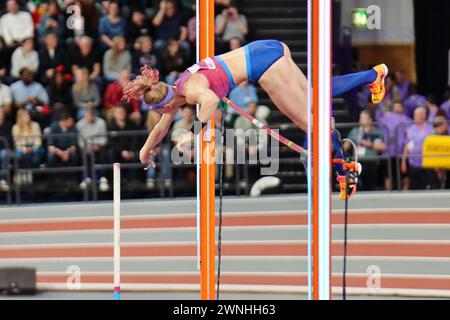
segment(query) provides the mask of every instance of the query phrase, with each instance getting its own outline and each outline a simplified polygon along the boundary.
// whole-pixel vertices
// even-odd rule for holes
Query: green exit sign
[[[352,10],[352,24],[354,28],[361,29],[368,29],[368,24],[367,26],[368,20],[368,13],[366,8],[356,8]]]

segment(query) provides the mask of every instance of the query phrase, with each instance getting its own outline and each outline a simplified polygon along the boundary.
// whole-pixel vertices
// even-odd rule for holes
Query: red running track
[[[450,242],[442,241],[364,241],[349,241],[348,254],[353,257],[394,257],[450,258]],[[50,258],[81,258],[112,257],[113,249],[111,245],[91,245],[87,244],[77,244],[38,246],[34,245],[0,246],[0,259],[35,259],[44,260]],[[385,210],[355,210],[349,213],[349,224],[381,225],[398,224],[404,225],[441,224],[450,224],[450,210],[415,210],[411,211],[383,209]],[[42,232],[44,236],[49,231],[94,230],[111,230],[113,225],[112,218],[94,218],[17,220],[0,222],[0,233],[17,233],[34,231]],[[230,242],[223,243],[223,255],[240,257],[255,256],[271,257],[290,256],[306,256],[306,243],[300,241]],[[307,221],[306,212],[285,212],[281,213],[236,213],[224,215],[224,226],[266,226],[305,225]],[[196,256],[197,248],[195,243],[172,243],[128,243],[121,245],[122,257],[177,257]],[[197,218],[192,214],[178,215],[128,216],[122,217],[122,229],[182,228],[195,227]],[[430,275],[383,275],[381,284],[382,288],[432,290],[444,290],[450,294],[450,278]],[[222,282],[226,284],[257,285],[306,286],[306,276],[302,274],[232,274],[224,272]],[[159,284],[198,284],[198,275],[186,273],[172,274],[126,274],[122,274],[122,283]],[[38,273],[37,283],[65,283],[68,276],[64,274]],[[82,282],[87,283],[112,283],[112,274],[90,274],[84,272]],[[349,274],[348,279],[348,287],[367,288],[367,276]],[[332,253],[334,257],[342,256],[343,250],[342,241],[335,241],[332,245]],[[343,223],[343,212],[333,213],[332,221],[334,225]],[[340,286],[341,276],[333,276],[332,280],[333,286]]]

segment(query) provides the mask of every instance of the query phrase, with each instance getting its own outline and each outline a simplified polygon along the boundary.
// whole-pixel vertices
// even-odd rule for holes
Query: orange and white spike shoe
[[[356,162],[351,162],[353,163],[348,163],[348,167],[345,168],[349,171],[348,186],[347,185],[347,180],[346,176],[338,175],[336,180],[339,184],[340,190],[340,200],[344,200],[348,197],[349,199],[353,197],[357,190],[358,178],[362,171],[362,167],[360,163]]]
[[[385,79],[388,74],[388,67],[384,64],[379,64],[373,68],[377,73],[377,79],[372,83],[367,85],[370,90],[372,95],[371,97],[373,105],[374,104],[379,104],[384,98],[386,92],[385,87]]]

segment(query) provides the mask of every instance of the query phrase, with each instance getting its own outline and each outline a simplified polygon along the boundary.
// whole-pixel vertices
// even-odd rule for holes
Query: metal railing
[[[86,155],[84,151],[78,147],[78,141],[81,139],[78,134],[70,133],[53,134],[50,133],[37,136],[27,136],[27,138],[35,138],[37,137],[42,139],[43,156],[48,155],[48,139],[68,138],[72,138],[74,142],[74,146],[76,147],[76,151],[80,156],[80,165],[74,166],[62,166],[54,167],[48,166],[47,161],[40,163],[38,167],[31,167],[24,168],[20,166],[18,157],[14,156],[14,172],[16,177],[22,174],[53,174],[78,172],[87,177]],[[15,188],[15,193],[16,203],[21,203],[21,192],[24,186],[16,181],[14,184]],[[83,193],[84,200],[87,201],[89,196],[86,188]]]
[[[11,204],[12,200],[11,191],[11,168],[12,168],[11,164],[12,152],[10,148],[9,142],[3,137],[0,137],[0,150],[5,150],[4,154],[5,158],[0,160],[6,162],[6,164],[2,163],[2,167],[0,169],[0,175],[6,177],[7,189],[4,191],[6,195],[6,200],[7,204]],[[3,168],[5,165],[6,169]]]

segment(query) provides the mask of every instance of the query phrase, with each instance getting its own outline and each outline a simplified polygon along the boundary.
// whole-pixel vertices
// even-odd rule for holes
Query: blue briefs
[[[284,50],[283,46],[281,42],[277,40],[257,40],[259,41],[254,41],[244,46],[245,54],[246,55],[247,71],[248,80],[251,81],[257,82],[265,71],[274,63],[280,58],[284,55]]]

